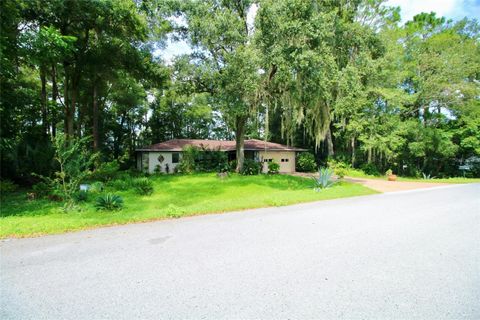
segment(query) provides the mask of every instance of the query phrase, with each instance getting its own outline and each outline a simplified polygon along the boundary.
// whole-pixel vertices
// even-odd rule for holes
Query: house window
[[[281,159],[281,162],[289,162],[289,159],[287,158],[283,159]]]
[[[177,152],[173,152],[172,155],[172,163],[175,164],[179,162],[179,153]]]
[[[272,159],[264,159],[264,162],[272,162]]]

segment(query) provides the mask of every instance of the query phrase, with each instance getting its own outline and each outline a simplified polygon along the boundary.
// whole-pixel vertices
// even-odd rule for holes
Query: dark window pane
[[[172,154],[172,163],[178,163],[179,161],[179,153],[177,152],[173,153]]]

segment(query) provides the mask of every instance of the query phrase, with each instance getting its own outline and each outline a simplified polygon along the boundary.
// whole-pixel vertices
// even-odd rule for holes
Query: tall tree
[[[260,42],[265,58],[265,68],[277,74],[269,87],[269,91],[274,104],[283,108],[283,123],[286,131],[292,138],[296,128],[302,125],[317,147],[325,141],[329,157],[334,155],[333,122],[337,108],[365,94],[365,72],[369,61],[381,57],[383,49],[373,27],[366,23],[371,21],[366,14],[370,1],[262,1],[259,10],[258,26],[260,30],[258,41]],[[380,7],[382,1],[375,1],[376,9]]]
[[[208,74],[213,82],[213,96],[235,133],[237,164],[236,172],[242,171],[244,160],[244,146],[245,134],[248,123],[251,119],[259,102],[258,95],[261,87],[258,52],[253,41],[253,28],[246,19],[254,1],[241,1],[237,0],[219,1],[214,0],[202,1],[191,0],[191,1],[182,2],[179,6],[187,25],[185,35],[195,50],[193,58],[203,61],[203,65],[209,68]]]

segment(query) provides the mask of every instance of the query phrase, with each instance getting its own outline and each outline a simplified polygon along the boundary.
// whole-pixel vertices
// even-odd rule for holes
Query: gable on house
[[[202,149],[206,149],[222,151],[228,153],[229,160],[235,160],[236,142],[229,140],[211,140],[189,139],[173,139],[167,141],[136,149],[137,155],[137,169],[153,173],[158,166],[162,172],[173,172],[180,161],[183,148],[187,146],[194,146]],[[268,170],[267,163],[274,161],[280,164],[280,172],[286,173],[295,172],[295,160],[296,152],[306,150],[277,143],[267,142],[255,139],[250,139],[244,141],[245,158],[249,159],[253,159],[264,163],[264,171]]]

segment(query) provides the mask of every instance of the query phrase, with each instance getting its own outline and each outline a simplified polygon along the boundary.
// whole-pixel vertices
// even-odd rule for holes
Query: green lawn
[[[376,192],[360,185],[343,182],[335,185],[331,188],[315,192],[309,179],[284,175],[239,176],[234,175],[222,181],[213,174],[201,174],[188,176],[160,176],[149,178],[154,181],[154,193],[150,196],[138,196],[132,191],[115,192],[124,198],[124,209],[116,212],[97,211],[94,207],[96,195],[91,194],[88,202],[69,212],[63,212],[61,204],[45,200],[28,201],[25,192],[7,196],[2,199],[0,225],[0,238],[11,237],[24,237],[58,233],[95,227],[168,218],[272,206],[280,206],[303,202],[373,194]]]
[[[410,177],[404,177],[398,176],[397,181],[421,182],[436,183],[453,183],[451,184],[460,183],[480,183],[480,178],[468,178],[460,177],[442,178],[426,179]],[[386,180],[386,176],[377,176],[365,174],[363,171],[356,169],[349,169],[347,175],[347,176],[356,178],[360,178]]]

